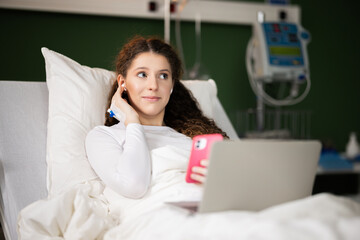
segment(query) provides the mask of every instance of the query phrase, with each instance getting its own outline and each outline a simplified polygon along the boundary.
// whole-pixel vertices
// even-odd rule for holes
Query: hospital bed
[[[76,149],[78,143],[80,151],[84,151],[83,142],[73,143],[74,139],[84,139],[87,131],[97,125],[101,125],[104,119],[106,95],[111,85],[110,80],[114,73],[103,69],[91,68],[81,65],[62,55],[47,49],[42,49],[46,64],[47,78],[45,82],[0,81],[0,107],[1,111],[0,126],[0,151],[1,223],[6,239],[18,239],[17,222],[19,212],[25,207],[37,201],[64,191],[66,186],[83,181],[83,178],[91,177],[92,172],[74,172],[74,178],[63,182],[64,176],[58,174],[54,169],[66,169],[66,166],[58,166],[56,157],[64,157],[59,151],[65,151],[69,148]],[[324,218],[328,223],[322,230],[331,234],[349,239],[359,233],[360,225],[360,207],[351,202],[326,195],[310,203],[305,204],[307,209],[315,212],[317,204],[330,206],[337,211],[338,216],[334,219]],[[218,98],[215,80],[201,81],[182,81],[192,92],[206,115],[213,117],[215,121],[231,138],[236,139],[237,135]],[[234,222],[232,216],[222,215],[217,216],[216,227],[222,220],[229,219],[229,223]],[[294,218],[304,214],[304,208],[290,205],[297,210],[292,212]],[[338,226],[337,230],[330,230],[335,219],[339,219],[343,221],[344,227]],[[302,227],[315,234],[315,230],[305,222],[301,222]],[[294,228],[281,224],[290,234],[296,234]],[[312,225],[321,218],[308,215]],[[257,215],[257,227],[261,227],[261,223],[265,224],[263,229],[269,229],[265,222],[261,222]],[[63,123],[72,123],[71,127],[79,125],[80,130],[69,129],[70,124],[64,127]],[[252,219],[255,215],[247,213],[242,213],[242,217],[246,215],[248,219]],[[272,211],[264,213],[274,219]],[[68,135],[70,130],[82,132]],[[89,166],[79,163],[83,170]],[[280,233],[272,229],[274,236]],[[209,227],[215,222],[208,220]],[[84,119],[84,112],[79,112],[79,108],[87,114]],[[157,218],[152,218],[153,223],[157,222]],[[280,216],[277,211],[275,216]],[[56,156],[51,155],[56,152]],[[359,228],[355,229],[356,224]]]
[[[31,203],[47,196],[46,177],[47,170],[46,157],[47,124],[48,118],[49,98],[49,94],[46,82],[4,81],[0,81],[0,107],[1,111],[0,128],[0,154],[1,214],[1,223],[6,239],[17,239],[16,227],[17,217],[20,210]],[[229,120],[217,96],[217,89],[214,80],[204,81],[193,81],[182,81],[191,90],[200,103],[207,114],[216,118],[216,122],[233,138],[237,137],[236,133]],[[204,89],[210,90],[204,93]],[[210,107],[208,103],[212,103]]]

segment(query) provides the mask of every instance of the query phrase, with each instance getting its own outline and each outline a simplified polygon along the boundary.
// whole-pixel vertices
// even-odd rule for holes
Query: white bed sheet
[[[45,158],[47,114],[48,108],[48,94],[45,82],[30,82],[0,81],[0,107],[1,111],[0,126],[0,176],[2,225],[6,239],[17,239],[16,224],[19,211],[26,206],[31,203],[47,196],[46,183],[46,165]]]

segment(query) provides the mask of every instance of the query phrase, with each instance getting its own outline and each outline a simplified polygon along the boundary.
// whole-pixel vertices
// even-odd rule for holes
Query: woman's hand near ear
[[[125,120],[124,125],[126,126],[130,123],[138,123],[140,124],[139,116],[137,112],[135,111],[133,107],[131,107],[127,101],[121,97],[122,91],[121,92],[121,87],[118,87],[117,91],[115,93],[112,98],[112,102],[125,116]]]

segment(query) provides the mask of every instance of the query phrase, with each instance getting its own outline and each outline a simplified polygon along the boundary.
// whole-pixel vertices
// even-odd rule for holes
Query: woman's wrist
[[[141,124],[141,123],[138,116],[127,116],[125,122],[125,126],[126,126],[131,123],[136,123]]]

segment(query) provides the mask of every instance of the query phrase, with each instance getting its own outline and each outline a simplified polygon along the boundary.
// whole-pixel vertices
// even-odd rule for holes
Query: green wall
[[[128,38],[136,34],[163,36],[163,21],[156,20],[68,14],[27,11],[0,9],[1,38],[0,39],[1,63],[0,80],[45,81],[45,70],[40,48],[45,47],[61,53],[85,65],[113,69],[113,60],[118,51]],[[356,131],[360,136],[360,108],[358,67],[360,50],[357,40],[360,31],[356,24],[360,22],[357,9],[343,1],[316,1],[305,0],[291,2],[302,7],[302,25],[312,34],[312,40],[308,47],[311,68],[312,86],[311,92],[305,100],[299,104],[285,108],[291,110],[312,110],[311,137],[328,141],[340,151],[344,150],[350,131]],[[245,51],[247,43],[251,35],[251,26],[202,23],[202,61],[213,79],[217,81],[219,98],[234,124],[236,111],[255,107],[255,97],[250,88],[245,67]],[[187,69],[194,65],[195,58],[195,38],[193,22],[182,22],[181,27]],[[175,28],[172,24],[171,41],[175,47]]]

